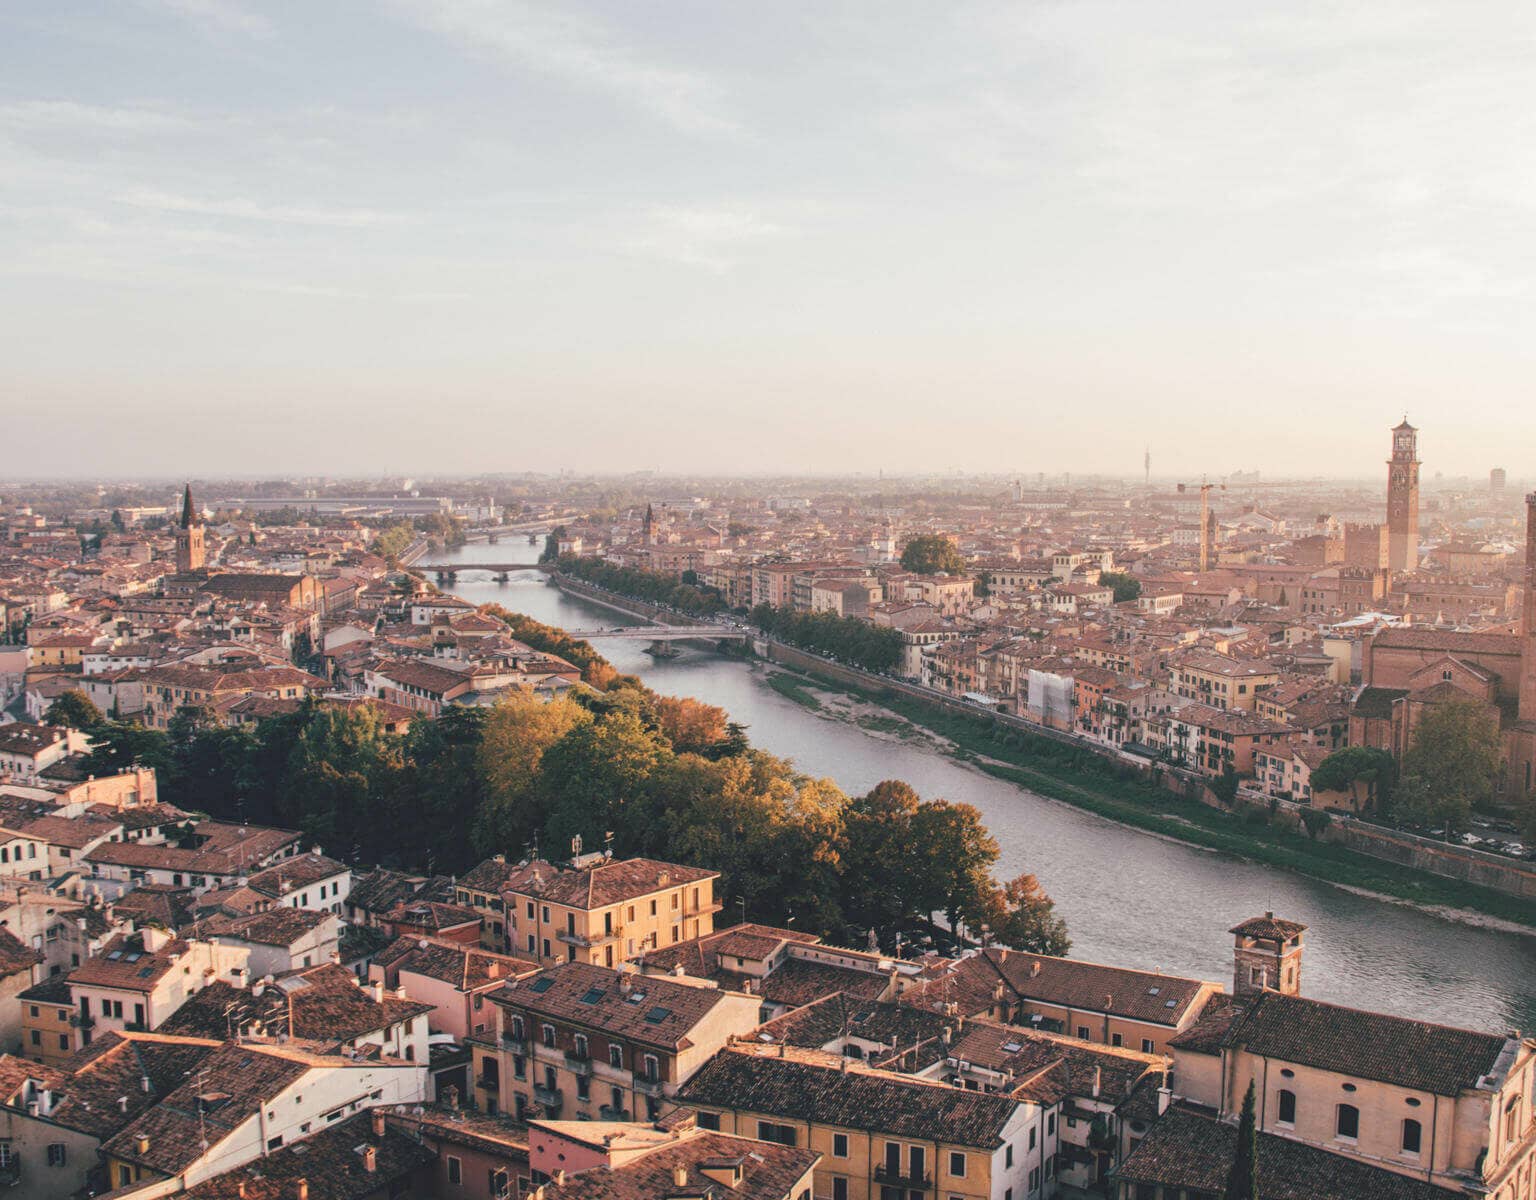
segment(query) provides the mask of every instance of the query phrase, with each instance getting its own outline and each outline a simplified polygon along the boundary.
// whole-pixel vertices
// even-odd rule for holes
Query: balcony
[[[76,1013],[71,1015],[69,1022],[71,1026],[79,1028],[84,1028],[88,1029],[94,1027],[96,1019],[88,1014],[82,1014]]]
[[[483,1075],[475,1079],[475,1086],[485,1091],[494,1093],[499,1091],[499,1076]]]
[[[22,1179],[21,1160],[13,1156],[8,1162],[0,1165],[0,1187],[14,1187],[19,1185]]]
[[[619,926],[608,932],[598,933],[587,936],[572,932],[563,931],[556,934],[556,940],[566,944],[584,948],[593,948],[620,941],[623,935],[623,927]]]
[[[599,1119],[605,1121],[631,1121],[631,1111],[626,1108],[615,1108],[608,1105],[604,1105],[599,1107]]]
[[[926,1174],[914,1174],[909,1170],[898,1167],[894,1169],[888,1164],[877,1165],[874,1171],[874,1178],[877,1183],[916,1190],[930,1190],[933,1186],[932,1177]]]
[[[566,1051],[564,1055],[564,1062],[567,1069],[576,1075],[591,1076],[593,1069],[593,1064],[589,1053],[578,1051]]]
[[[529,1044],[526,1036],[516,1037],[508,1033],[503,1033],[501,1040],[501,1047],[514,1054],[526,1057],[529,1053]]]
[[[563,1105],[563,1092],[557,1088],[549,1088],[542,1085],[534,1084],[533,1091],[535,1101],[546,1109],[551,1114],[558,1112]]]
[[[665,1081],[658,1077],[654,1078],[636,1075],[634,1079],[634,1087],[636,1091],[643,1095],[659,1097],[664,1095]]]

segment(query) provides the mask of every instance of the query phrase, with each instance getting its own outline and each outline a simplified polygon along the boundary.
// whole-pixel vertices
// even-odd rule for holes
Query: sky
[[[1425,473],[1526,475],[1536,432],[1530,384],[1536,352],[1536,7],[1523,1],[1016,0],[1012,3],[420,0],[0,0],[0,407],[12,474],[128,475],[536,471],[899,472],[1137,472],[1150,445],[1155,474],[1375,475],[1404,413],[1420,427]]]

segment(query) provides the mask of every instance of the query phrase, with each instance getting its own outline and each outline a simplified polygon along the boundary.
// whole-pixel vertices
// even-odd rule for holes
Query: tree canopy
[[[964,575],[967,571],[967,564],[953,540],[943,535],[920,535],[911,539],[902,550],[900,561],[904,570],[922,574],[947,573],[953,575]]]
[[[1099,577],[1099,584],[1113,589],[1114,602],[1119,603],[1136,600],[1141,596],[1142,588],[1141,581],[1129,574],[1120,572],[1102,572]]]
[[[1496,712],[1491,707],[1469,698],[1426,706],[1404,758],[1393,804],[1393,815],[1402,821],[1443,826],[1448,832],[1464,827],[1472,810],[1486,807],[1492,801],[1502,760],[1502,744]]]
[[[101,724],[106,719],[96,704],[79,689],[71,689],[59,695],[49,706],[44,715],[44,722],[52,725],[65,726],[80,730],[89,730]]]

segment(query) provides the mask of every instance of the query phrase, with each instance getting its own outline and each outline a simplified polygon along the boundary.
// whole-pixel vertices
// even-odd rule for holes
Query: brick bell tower
[[[1233,995],[1249,995],[1267,990],[1278,991],[1288,995],[1299,995],[1305,925],[1275,917],[1272,912],[1266,912],[1264,916],[1248,919],[1228,931],[1235,936]]]
[[[195,508],[188,483],[185,489],[180,523],[176,535],[176,559],[178,573],[187,574],[203,570],[206,561],[204,521],[200,512]]]
[[[1388,549],[1387,566],[1394,573],[1415,571],[1418,565],[1419,505],[1419,462],[1416,449],[1416,429],[1409,424],[1405,416],[1401,424],[1393,429],[1392,455],[1387,464],[1389,468],[1387,502]]]

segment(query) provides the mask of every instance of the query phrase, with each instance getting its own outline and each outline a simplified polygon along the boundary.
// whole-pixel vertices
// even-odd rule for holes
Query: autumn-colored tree
[[[507,695],[487,712],[475,761],[483,782],[486,800],[474,817],[470,835],[477,854],[484,856],[500,852],[515,858],[520,847],[542,828],[546,816],[539,804],[540,768],[545,751],[577,725],[592,721],[591,713],[567,697],[544,701],[522,691]]]
[[[658,725],[671,742],[675,752],[707,754],[726,739],[728,718],[724,709],[687,697],[658,696],[654,701],[653,708]]]
[[[1018,876],[993,892],[990,900],[988,922],[993,940],[1011,948],[1060,957],[1067,954],[1071,946],[1065,923],[1054,911],[1054,903],[1033,874],[1026,873]]]

